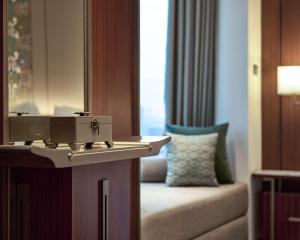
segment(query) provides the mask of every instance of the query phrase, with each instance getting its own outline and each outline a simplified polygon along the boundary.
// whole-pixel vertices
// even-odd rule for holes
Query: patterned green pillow
[[[165,135],[171,136],[172,140],[167,146],[167,166],[168,166],[166,182],[168,186],[217,186],[218,184],[215,172],[215,154],[218,137],[217,133],[205,135],[183,135],[168,133]]]
[[[226,147],[226,137],[229,126],[229,124],[227,123],[222,124],[210,127],[186,127],[177,125],[173,125],[167,124],[166,127],[166,131],[171,133],[189,135],[203,135],[214,133],[218,133],[218,141],[216,150],[215,163],[215,168],[218,182],[222,184],[233,183],[233,179],[229,162],[228,161]]]

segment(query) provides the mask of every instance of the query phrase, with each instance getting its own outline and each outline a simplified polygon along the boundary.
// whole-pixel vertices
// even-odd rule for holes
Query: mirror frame
[[[3,139],[1,139],[5,145],[8,141],[8,132],[9,134],[8,127],[8,97],[8,55],[7,50],[8,46],[7,42],[8,38],[7,39],[8,27],[8,23],[7,8],[8,10],[7,4],[7,0],[2,0],[2,5],[3,9],[2,10],[3,18],[2,22],[3,26],[2,28],[3,32],[2,31],[3,51],[3,56],[2,63],[3,61],[2,69],[3,75],[2,84],[2,94],[3,92],[2,101],[2,115],[3,113],[2,124],[3,131],[2,133]]]
[[[90,0],[83,0],[84,2],[84,111],[89,112],[93,111],[92,110],[92,78],[92,1]]]

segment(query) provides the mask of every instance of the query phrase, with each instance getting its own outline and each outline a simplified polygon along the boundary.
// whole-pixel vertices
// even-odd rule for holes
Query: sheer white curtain
[[[161,135],[163,134],[165,119],[164,90],[165,82],[166,43],[167,31],[168,0],[140,0],[140,89],[141,135]]]

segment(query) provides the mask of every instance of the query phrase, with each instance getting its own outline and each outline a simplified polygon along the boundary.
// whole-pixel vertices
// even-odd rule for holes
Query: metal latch
[[[75,115],[84,116],[88,116],[92,114],[91,112],[74,112]]]
[[[30,114],[27,112],[10,112],[11,114],[15,114],[17,116],[21,116]]]
[[[94,133],[97,131],[98,135],[100,134],[100,122],[96,119],[95,119],[91,121],[91,127]]]

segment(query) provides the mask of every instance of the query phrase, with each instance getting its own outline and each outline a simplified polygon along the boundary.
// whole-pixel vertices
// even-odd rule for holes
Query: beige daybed
[[[246,184],[240,183],[222,185],[219,187],[168,187],[162,182],[154,183],[141,183],[141,240],[246,240],[248,235],[247,222],[248,195]],[[143,159],[142,161],[142,170],[143,168]]]

